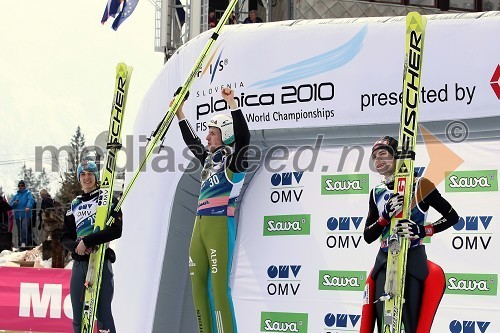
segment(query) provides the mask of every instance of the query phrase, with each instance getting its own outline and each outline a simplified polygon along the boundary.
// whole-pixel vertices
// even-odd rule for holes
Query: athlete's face
[[[210,152],[214,152],[217,148],[223,145],[222,141],[221,132],[219,128],[215,127],[209,127],[209,129],[207,137],[206,137],[208,148]]]
[[[386,176],[390,176],[394,173],[395,165],[395,161],[393,157],[388,150],[384,149],[379,149],[372,153],[372,158],[374,166],[379,174]]]
[[[83,192],[88,193],[96,189],[97,185],[94,173],[89,171],[83,171],[80,175],[80,182]]]

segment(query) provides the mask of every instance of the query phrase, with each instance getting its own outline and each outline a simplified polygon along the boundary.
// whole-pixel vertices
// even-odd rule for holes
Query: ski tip
[[[419,33],[423,33],[424,29],[425,31],[426,18],[421,15],[420,13],[416,12],[409,12],[406,17],[406,25],[407,29],[406,33],[408,33],[413,30]]]

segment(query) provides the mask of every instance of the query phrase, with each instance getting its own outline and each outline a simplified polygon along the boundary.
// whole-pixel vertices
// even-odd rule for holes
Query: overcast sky
[[[68,144],[78,125],[86,137],[87,145],[93,144],[97,135],[108,128],[113,91],[116,64],[121,61],[134,67],[125,115],[123,135],[131,133],[139,105],[163,65],[163,54],[154,51],[154,7],[148,0],[142,0],[130,18],[123,23],[117,31],[111,30],[112,18],[103,26],[100,22],[106,1],[69,2],[65,0],[53,0],[49,2],[18,0],[2,0],[2,9],[0,13],[0,132],[0,185],[7,194],[15,193],[20,170],[24,162],[29,167],[34,167],[35,147],[52,145],[58,147]],[[56,186],[51,185],[53,193]]]

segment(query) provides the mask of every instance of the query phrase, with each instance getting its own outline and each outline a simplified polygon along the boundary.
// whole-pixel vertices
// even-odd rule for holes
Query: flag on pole
[[[135,9],[137,5],[139,0],[123,0],[122,10],[121,11],[115,19],[111,27],[115,30],[117,30],[120,25],[132,14]]]
[[[109,17],[115,17],[118,12],[120,5],[123,1],[124,0],[108,0],[101,22],[103,24],[107,21]]]

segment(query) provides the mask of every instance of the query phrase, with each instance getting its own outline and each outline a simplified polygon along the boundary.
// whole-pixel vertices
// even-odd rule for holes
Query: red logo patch
[[[497,67],[491,79],[490,84],[496,95],[499,100],[500,98],[500,65],[497,65]]]

